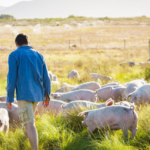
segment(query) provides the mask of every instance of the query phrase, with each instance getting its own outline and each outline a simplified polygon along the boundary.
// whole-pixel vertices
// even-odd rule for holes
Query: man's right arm
[[[11,53],[8,60],[9,71],[7,77],[7,101],[8,103],[12,103],[14,100],[14,94],[16,86],[17,78],[17,70],[18,66],[17,65],[17,61],[14,55]]]

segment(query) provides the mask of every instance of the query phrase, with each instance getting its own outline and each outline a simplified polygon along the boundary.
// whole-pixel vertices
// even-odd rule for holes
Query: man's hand
[[[48,107],[50,100],[48,94],[46,98],[42,103],[42,106],[43,104],[45,108]]]
[[[7,108],[10,110],[12,110],[12,103],[6,103]]]

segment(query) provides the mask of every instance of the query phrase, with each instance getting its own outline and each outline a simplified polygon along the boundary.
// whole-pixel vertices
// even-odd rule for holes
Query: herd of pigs
[[[100,85],[99,82],[93,81],[84,83],[78,86],[70,85],[66,83],[62,84],[61,88],[56,90],[56,92],[51,94],[52,99],[51,100],[49,106],[45,109],[41,101],[39,104],[36,113],[42,114],[43,112],[48,111],[55,115],[61,115],[65,117],[70,115],[70,112],[75,112],[77,116],[84,116],[84,120],[82,121],[82,125],[88,126],[88,132],[89,136],[97,129],[103,129],[107,134],[109,130],[117,130],[121,129],[125,137],[128,138],[128,130],[132,131],[132,139],[136,135],[138,120],[138,116],[135,110],[135,104],[140,111],[140,104],[146,104],[146,105],[150,103],[150,86],[147,82],[142,79],[138,79],[123,84],[112,82],[104,85]],[[12,110],[8,110],[6,106],[6,96],[0,96],[0,131],[4,131],[7,133],[9,129],[9,125],[14,126],[21,124],[19,121],[17,99],[12,104]],[[90,75],[92,79],[99,80],[112,80],[113,78],[107,76],[101,75],[95,73],[91,73]],[[79,74],[77,70],[72,70],[68,75],[69,79],[79,78]],[[49,71],[49,76],[52,83],[59,82],[56,76]]]

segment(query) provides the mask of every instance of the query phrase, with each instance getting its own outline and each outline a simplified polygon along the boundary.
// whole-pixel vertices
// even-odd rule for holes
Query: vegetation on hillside
[[[117,18],[103,17],[95,18],[91,17],[77,16],[71,15],[66,18],[48,18],[42,19],[38,18],[32,19],[15,19],[13,16],[5,14],[2,14],[0,17],[0,23],[3,25],[10,24],[14,26],[22,26],[35,25],[39,23],[45,25],[54,25],[55,22],[59,21],[61,24],[72,21],[76,21],[80,22],[85,21],[95,21],[99,20],[102,21],[132,21],[130,22],[135,21],[144,21],[142,20],[149,21],[150,19],[150,18],[145,16],[133,17],[127,17]]]

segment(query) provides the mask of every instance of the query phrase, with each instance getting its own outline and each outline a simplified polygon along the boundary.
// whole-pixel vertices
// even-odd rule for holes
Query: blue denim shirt
[[[19,46],[17,50],[13,51],[9,56],[8,60],[9,70],[7,77],[7,102],[12,103],[14,100],[14,93],[16,88],[16,92],[17,100],[23,100],[27,101],[36,102],[43,101],[47,94],[50,95],[51,91],[51,83],[49,78],[47,69],[43,56],[29,46]]]

